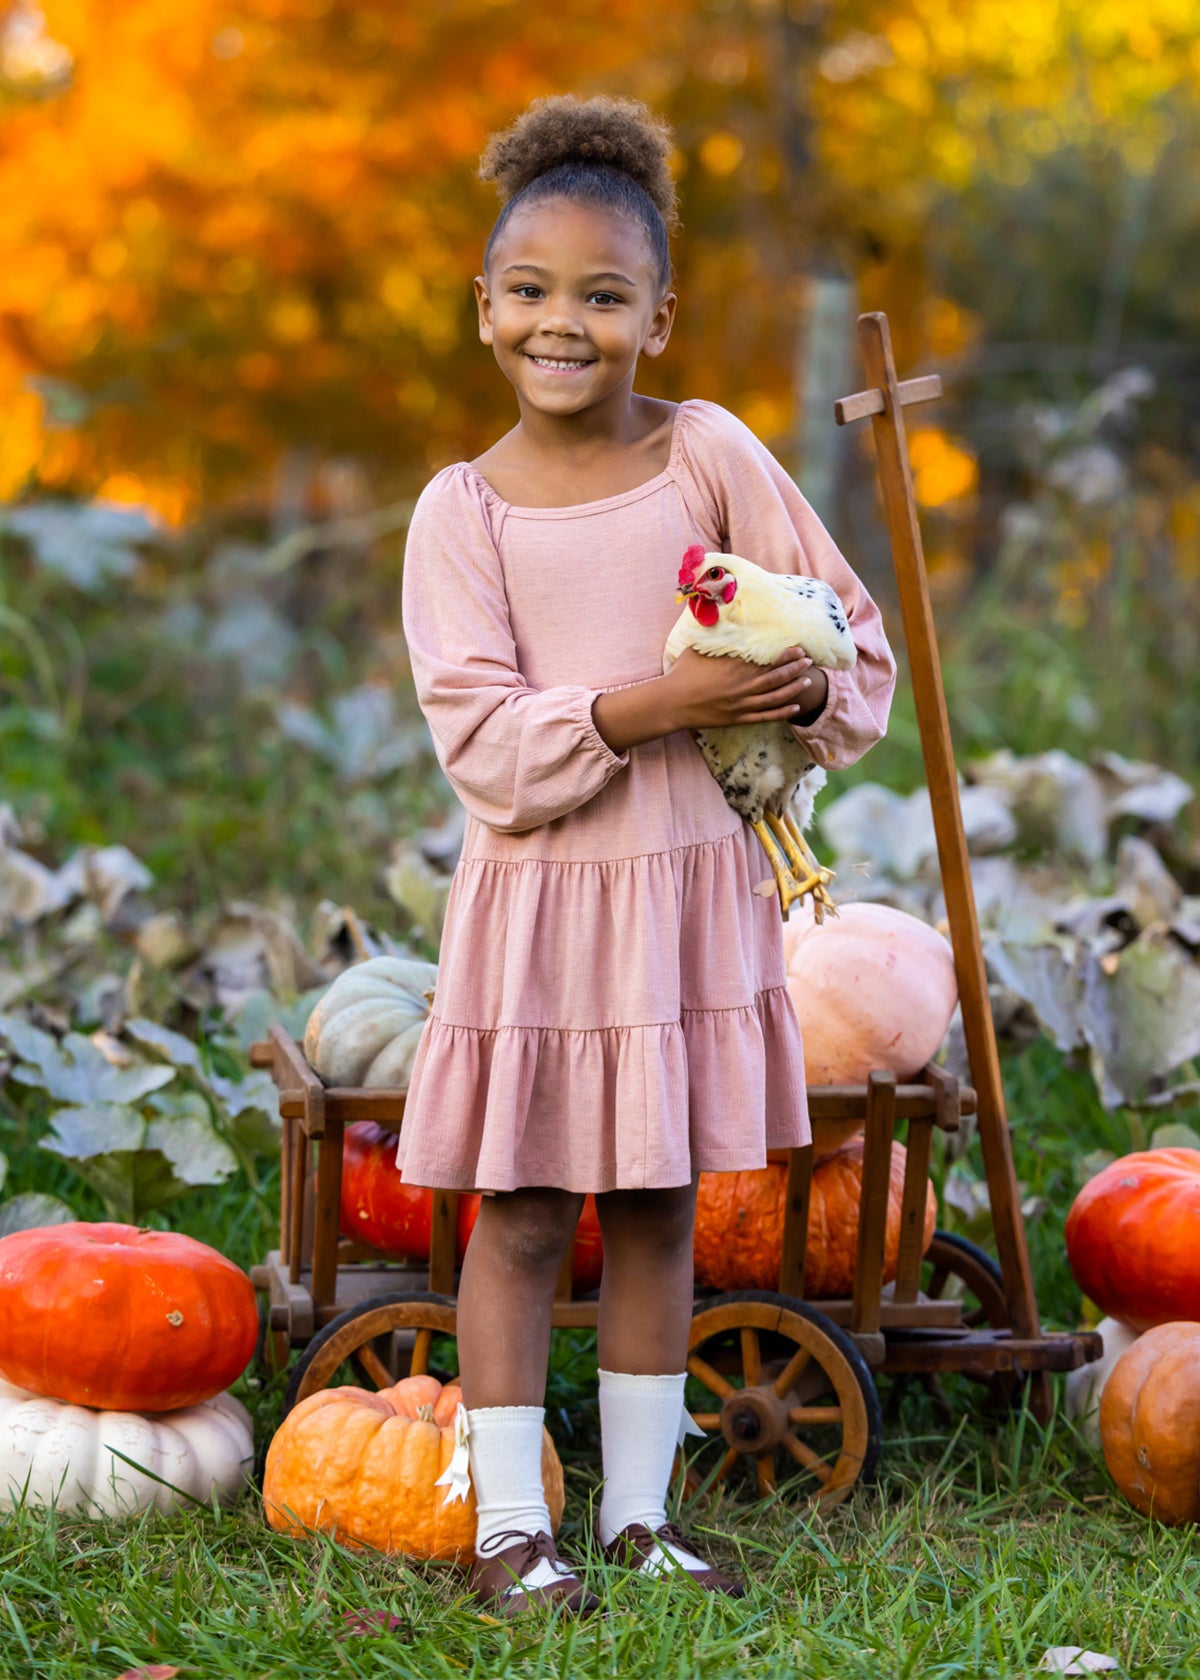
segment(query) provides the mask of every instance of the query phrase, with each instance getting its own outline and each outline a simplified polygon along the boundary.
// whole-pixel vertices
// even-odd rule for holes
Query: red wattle
[[[715,602],[703,596],[692,596],[688,603],[695,619],[703,626],[709,628],[717,624],[719,617],[719,610]]]

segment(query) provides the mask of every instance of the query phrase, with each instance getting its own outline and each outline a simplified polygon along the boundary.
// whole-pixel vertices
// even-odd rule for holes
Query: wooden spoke
[[[723,1398],[734,1392],[734,1386],[705,1360],[695,1354],[690,1354],[687,1361],[687,1369],[690,1374],[707,1387],[709,1391]]]
[[[395,1379],[373,1347],[368,1344],[356,1350],[352,1357],[353,1362],[367,1375],[378,1391],[392,1386]]]
[[[790,1433],[784,1435],[780,1443],[791,1456],[815,1475],[823,1483],[827,1482],[832,1474],[832,1470],[825,1460],[794,1435]]]
[[[936,1265],[925,1285],[924,1291],[930,1298],[940,1300],[950,1275],[949,1271],[944,1265]]]
[[[410,1375],[427,1374],[429,1369],[429,1360],[433,1334],[431,1330],[423,1328],[417,1330],[414,1339],[410,1368]]]
[[[787,1417],[790,1425],[812,1425],[832,1423],[840,1423],[845,1419],[841,1406],[801,1406],[788,1409]]]
[[[756,1386],[760,1383],[762,1365],[759,1339],[757,1330],[744,1325],[740,1331],[741,1352],[745,1386],[750,1387]]]
[[[693,1413],[698,1426],[710,1432],[707,1442],[698,1441],[688,1465],[688,1493],[702,1498],[719,1484],[752,1476],[758,1497],[788,1496],[794,1480],[800,1497],[827,1511],[850,1495],[856,1484],[873,1470],[883,1426],[871,1373],[853,1341],[818,1312],[771,1292],[743,1292],[695,1308],[687,1370],[718,1398],[712,1409]],[[779,1456],[779,1447],[814,1480],[796,1476],[791,1463]]]
[[[811,1360],[811,1351],[802,1345],[796,1351],[773,1382],[773,1392],[779,1398],[784,1398],[790,1389],[794,1387],[796,1380]]]

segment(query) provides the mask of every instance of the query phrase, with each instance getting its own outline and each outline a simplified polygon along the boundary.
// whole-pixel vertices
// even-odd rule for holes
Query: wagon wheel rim
[[[733,1298],[698,1308],[693,1320],[686,1371],[706,1393],[705,1401],[691,1412],[693,1422],[726,1450],[705,1475],[689,1467],[687,1490],[697,1496],[716,1490],[744,1463],[750,1469],[760,1498],[775,1496],[783,1466],[805,1473],[801,1493],[819,1510],[829,1510],[846,1498],[865,1473],[869,1475],[878,1452],[881,1423],[878,1401],[870,1374],[855,1345],[822,1315],[780,1296]],[[795,1384],[823,1377],[833,1392],[832,1397],[797,1395]],[[833,1435],[832,1444],[813,1444],[816,1429]],[[781,1341],[786,1345],[782,1361],[767,1358]]]
[[[1003,1329],[1011,1323],[1001,1272],[992,1257],[968,1239],[937,1229],[922,1262],[929,1270],[922,1282],[922,1293],[931,1300],[942,1300],[952,1278],[961,1281],[976,1304],[962,1313],[962,1325],[969,1330],[984,1328]],[[975,1378],[968,1370],[964,1374],[986,1389],[985,1408],[990,1411],[1009,1411],[1017,1401],[1023,1379],[1013,1371],[991,1372]],[[926,1372],[917,1378],[931,1397],[943,1423],[952,1425],[957,1414],[938,1375]]]
[[[294,1368],[285,1401],[285,1410],[327,1387],[340,1368],[348,1363],[365,1388],[376,1390],[392,1386],[398,1379],[379,1351],[379,1342],[400,1330],[415,1330],[409,1374],[428,1374],[434,1335],[454,1337],[456,1321],[455,1304],[446,1298],[424,1295],[416,1298],[381,1298],[347,1310],[329,1323],[308,1346],[299,1364]]]

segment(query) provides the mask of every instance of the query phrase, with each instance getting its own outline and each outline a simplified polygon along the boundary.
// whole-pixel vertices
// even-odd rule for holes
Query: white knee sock
[[[604,1485],[598,1521],[601,1543],[608,1546],[625,1527],[638,1522],[654,1532],[666,1523],[665,1499],[680,1433],[686,1375],[638,1375],[600,1370],[599,1387]],[[640,1572],[657,1575],[668,1561],[698,1572],[710,1567],[701,1559],[669,1543],[657,1548]]]
[[[468,1412],[470,1474],[477,1505],[476,1555],[485,1558],[515,1543],[515,1534],[528,1535],[552,1532],[542,1481],[541,1464],[544,1411],[541,1407],[515,1406],[473,1409]],[[541,1559],[521,1580],[525,1587],[544,1587],[573,1572],[568,1567]]]

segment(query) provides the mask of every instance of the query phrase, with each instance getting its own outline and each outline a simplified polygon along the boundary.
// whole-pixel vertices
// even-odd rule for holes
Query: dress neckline
[[[667,464],[661,471],[641,484],[610,496],[586,502],[555,507],[526,506],[505,501],[482,474],[469,462],[461,463],[462,469],[480,485],[488,498],[509,515],[530,519],[571,517],[613,509],[643,498],[674,477],[681,445],[683,428],[681,421],[685,409],[689,408],[696,399],[685,399],[678,403],[673,417],[670,448]]]

